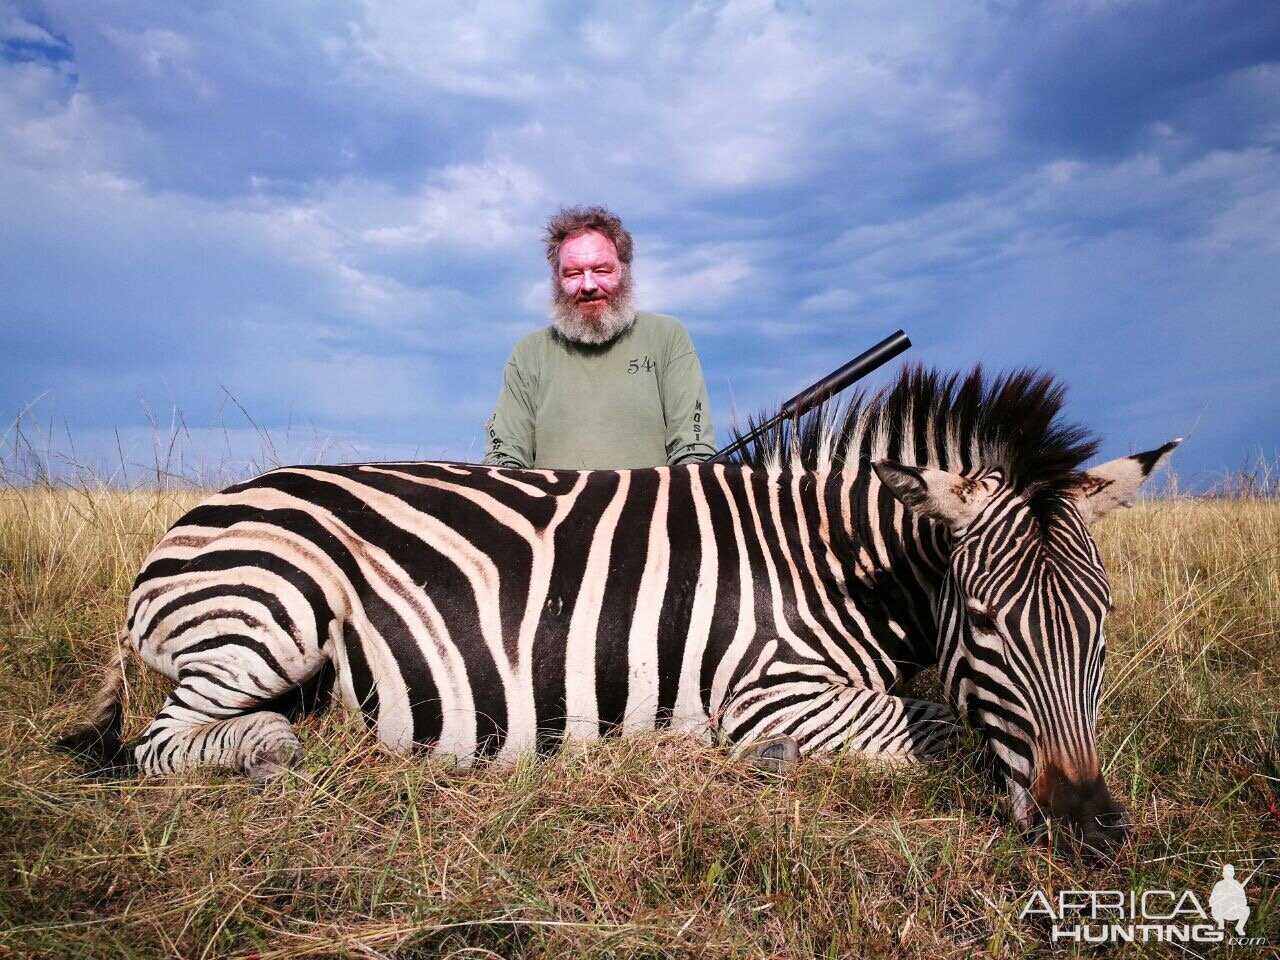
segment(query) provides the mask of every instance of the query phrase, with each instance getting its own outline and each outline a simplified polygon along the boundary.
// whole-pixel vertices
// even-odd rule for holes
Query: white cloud
[[[583,43],[592,57],[599,61],[608,62],[617,62],[622,60],[633,51],[635,43],[639,38],[623,29],[618,23],[606,18],[583,21],[578,30]]]
[[[147,74],[157,80],[172,80],[174,76],[191,77],[190,67],[193,57],[193,44],[189,38],[172,30],[158,29],[146,29],[134,32],[108,27],[103,27],[103,34],[114,44],[131,56],[137,59]]]
[[[0,14],[0,39],[43,45],[56,48],[63,46],[55,37],[42,27],[11,14],[6,16]]]
[[[695,311],[702,313],[727,305],[743,295],[745,285],[753,273],[753,251],[749,245],[729,243],[694,244],[687,249],[660,247],[647,255],[638,256],[635,263],[636,290],[637,302],[645,309],[668,312]]]
[[[532,55],[547,26],[538,5],[514,0],[479,4],[445,0],[428,8],[414,3],[391,4],[367,0],[362,6],[362,17],[349,22],[346,42],[330,37],[327,45],[331,55],[339,54],[380,70],[396,81],[409,81],[411,86],[516,101],[531,97],[542,85]]]
[[[822,313],[837,311],[846,312],[854,310],[863,299],[862,295],[855,291],[842,287],[827,288],[819,293],[809,295],[802,300],[800,304],[801,309],[807,312]]]
[[[0,62],[0,167],[23,166],[37,173],[50,185],[92,177],[104,178],[119,189],[136,182],[119,164],[117,145],[130,138],[145,139],[145,133],[103,112],[96,101],[76,89],[73,66],[64,62],[33,61],[27,62]]]
[[[526,167],[506,160],[448,167],[435,176],[419,197],[405,204],[411,216],[407,222],[365,229],[361,238],[375,244],[416,245],[442,243],[459,247],[492,251],[529,238],[544,200],[544,192],[537,176]]]
[[[520,301],[525,310],[531,313],[541,314],[546,312],[550,299],[550,280],[544,280],[540,282],[531,282],[524,285]]]

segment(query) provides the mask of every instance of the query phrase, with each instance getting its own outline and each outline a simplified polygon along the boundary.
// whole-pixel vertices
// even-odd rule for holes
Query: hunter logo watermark
[[[1224,943],[1234,945],[1263,945],[1265,937],[1246,935],[1246,923],[1251,913],[1244,885],[1253,877],[1251,873],[1242,883],[1236,880],[1234,865],[1226,864],[1208,899],[1208,910],[1193,891],[1150,890],[1138,891],[1102,890],[1060,890],[1053,899],[1040,891],[1033,892],[1021,910],[1020,919],[1042,917],[1051,922],[1050,940],[1084,943],[1158,942],[1185,943]]]

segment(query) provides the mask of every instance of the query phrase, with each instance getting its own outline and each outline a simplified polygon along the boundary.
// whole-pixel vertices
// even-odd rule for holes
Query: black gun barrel
[[[820,403],[837,394],[905,351],[912,345],[904,330],[898,330],[786,402],[779,413],[730,445],[716,452],[709,461],[721,461],[745,448],[755,438],[781,421],[799,417]]]

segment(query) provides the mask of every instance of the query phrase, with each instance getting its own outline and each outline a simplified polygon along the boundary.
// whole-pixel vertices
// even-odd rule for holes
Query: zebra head
[[[879,461],[875,473],[913,515],[942,523],[950,530],[952,549],[937,601],[939,672],[949,702],[982,732],[996,770],[1008,788],[1016,821],[1027,833],[1040,834],[1047,817],[1064,824],[1088,847],[1100,851],[1121,842],[1128,833],[1126,810],[1111,797],[1102,775],[1095,735],[1104,656],[1103,621],[1111,606],[1109,585],[1089,529],[1091,524],[1117,507],[1128,506],[1139,487],[1177,444],[1178,440],[1150,452],[1122,458],[1076,474],[1054,491],[1021,491],[1002,468],[962,474]]]

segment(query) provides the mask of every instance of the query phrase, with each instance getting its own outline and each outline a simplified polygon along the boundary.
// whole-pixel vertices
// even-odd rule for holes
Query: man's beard
[[[635,317],[631,279],[628,271],[600,314],[593,316],[584,316],[579,301],[563,292],[557,280],[553,279],[553,296],[548,308],[548,315],[555,330],[570,341],[592,345],[600,345],[610,341],[630,327]]]

